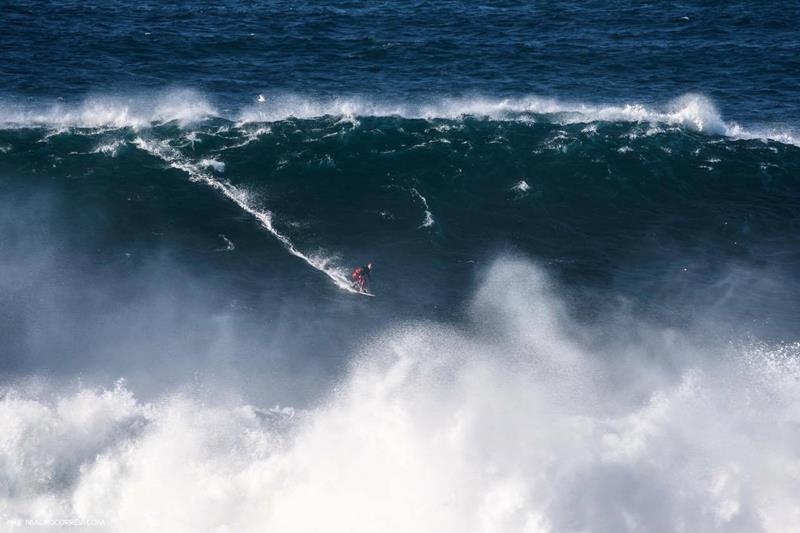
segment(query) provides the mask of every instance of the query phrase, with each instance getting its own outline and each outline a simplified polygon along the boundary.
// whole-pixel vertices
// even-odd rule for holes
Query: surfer
[[[353,280],[353,287],[359,291],[364,292],[367,283],[371,278],[371,271],[373,267],[372,263],[368,263],[367,265],[360,266],[355,269],[351,275],[351,277]]]

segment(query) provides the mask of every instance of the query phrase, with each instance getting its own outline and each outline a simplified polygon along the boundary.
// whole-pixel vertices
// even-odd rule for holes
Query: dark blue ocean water
[[[35,464],[45,477],[3,467],[0,478],[14,483],[4,507],[23,517],[34,495],[73,494],[69,509],[102,509],[75,486],[94,457],[131,438],[135,444],[162,415],[131,414],[126,391],[148,400],[192,388],[203,399],[236,397],[255,404],[313,406],[340,390],[394,391],[401,400],[375,419],[341,398],[325,401],[354,420],[406,420],[410,426],[376,433],[376,440],[425,442],[433,430],[416,408],[435,416],[437,428],[456,420],[495,420],[479,430],[450,429],[462,448],[441,453],[479,466],[472,475],[426,470],[462,517],[507,497],[510,509],[527,509],[557,531],[681,530],[687,522],[704,531],[787,531],[793,528],[781,500],[798,492],[777,466],[797,446],[789,364],[796,359],[800,314],[800,8],[799,2],[327,2],[111,2],[0,2],[0,368],[7,421],[23,409],[7,398],[39,396],[49,383],[79,383],[108,389],[117,378],[128,380],[109,393],[85,393],[120,416],[80,415],[118,434],[46,450],[34,430],[19,437],[5,464]],[[395,375],[352,378],[353,364],[396,357],[422,366],[423,385],[396,386]],[[567,494],[582,494],[564,478],[594,484],[592,495],[539,505],[536,485],[515,486],[542,474]],[[519,434],[528,415],[547,427],[592,427],[561,441]],[[355,265],[373,261],[372,299],[351,292],[348,276]],[[220,520],[192,514],[239,532],[258,524],[307,524],[305,514],[287,522]],[[520,441],[558,464],[544,466],[516,448],[484,443],[489,433],[503,443]],[[652,394],[675,409],[654,422],[638,410]],[[551,388],[558,399],[583,390],[579,403],[535,403],[530,393]],[[468,523],[490,523],[489,531],[523,530],[487,511]],[[325,439],[362,431],[345,423],[334,431],[310,414]],[[764,459],[726,455],[718,443],[735,441]],[[598,462],[579,470],[582,455],[564,443],[584,443]],[[752,379],[754,350],[771,361],[768,372]],[[759,494],[778,494],[774,508],[744,494],[751,484]],[[31,427],[67,427],[71,422],[31,417]],[[456,524],[425,515],[412,529]],[[384,515],[388,524],[415,514],[400,506]],[[59,413],[85,412],[78,394]],[[459,400],[462,383],[488,392]],[[481,477],[497,468],[510,474],[503,483]],[[637,431],[668,426],[678,431],[644,437]],[[489,398],[505,397],[504,416],[484,418],[499,409]],[[685,456],[697,470],[683,471],[670,461]],[[744,413],[775,405],[764,420]],[[358,531],[341,516],[333,530]],[[405,457],[439,457],[426,447]],[[574,362],[576,352],[592,361],[590,370]],[[480,371],[462,362],[479,352]],[[772,445],[746,439],[768,432]],[[751,404],[726,404],[740,392]],[[142,525],[109,503],[128,524]],[[707,441],[687,438],[710,428]],[[404,488],[404,494],[421,494],[423,485]],[[160,435],[168,448],[181,440]],[[172,531],[191,526],[167,521]],[[353,495],[374,491],[358,484]]]
[[[531,94],[583,101],[663,103],[686,92],[700,92],[713,99],[730,119],[796,124],[800,114],[797,107],[799,5],[791,1],[630,3],[601,1],[577,2],[497,2],[481,4],[458,2],[172,2],[23,2],[7,2],[2,8],[3,94],[9,97],[58,97],[77,100],[88,94],[162,88],[172,85],[199,89],[225,107],[235,107],[266,90],[288,91],[310,96],[356,94],[395,99],[479,93],[495,97]]]

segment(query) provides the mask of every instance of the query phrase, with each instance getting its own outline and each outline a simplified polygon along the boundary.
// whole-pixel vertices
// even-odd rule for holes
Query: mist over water
[[[766,2],[628,6],[615,2],[524,6],[405,2],[373,5],[258,2],[153,4],[116,2],[0,5],[0,280],[0,530],[194,531],[757,532],[800,531],[800,358],[800,121],[797,8]],[[375,265],[368,298],[354,292],[348,274],[369,261]]]
[[[4,481],[10,485],[3,504],[10,514],[39,516],[66,514],[85,519],[104,519],[108,527],[118,531],[218,529],[244,531],[329,529],[359,531],[519,530],[674,531],[690,527],[710,531],[790,530],[798,524],[793,501],[799,489],[796,471],[798,412],[798,344],[701,344],[678,332],[631,321],[628,332],[611,341],[571,319],[557,288],[540,269],[526,260],[506,258],[494,262],[469,307],[465,328],[414,321],[391,328],[362,347],[339,384],[303,411],[279,405],[265,409],[184,389],[144,403],[121,382],[108,390],[75,386],[60,390],[31,386],[6,388],[0,407],[4,428]]]

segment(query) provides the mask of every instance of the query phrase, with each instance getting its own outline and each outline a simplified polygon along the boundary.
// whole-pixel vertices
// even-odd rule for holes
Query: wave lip
[[[155,95],[123,96],[91,96],[74,105],[58,102],[40,107],[19,103],[0,103],[0,125],[13,128],[42,127],[61,129],[73,128],[98,129],[104,128],[115,129],[127,128],[140,129],[158,123],[176,122],[183,127],[218,115],[217,109],[198,92],[186,89],[163,92]]]
[[[261,97],[255,105],[248,106],[241,110],[236,120],[240,124],[273,122],[290,119],[309,119],[331,116],[353,119],[360,117],[395,117],[431,120],[439,119],[452,120],[474,117],[496,120],[540,121],[567,125],[594,122],[646,122],[680,127],[707,134],[727,136],[737,139],[765,139],[800,146],[800,139],[793,131],[767,128],[745,128],[736,123],[724,121],[715,104],[703,94],[688,93],[669,102],[664,106],[647,105],[642,103],[603,104],[563,101],[553,98],[530,96],[506,98],[476,97],[439,97],[425,101],[389,102],[357,96],[313,99],[294,94],[281,94],[270,97]]]
[[[241,127],[251,124],[266,124],[292,119],[310,120],[325,117],[337,117],[356,126],[358,117],[393,117],[428,120],[462,120],[468,117],[490,120],[552,123],[562,125],[601,122],[622,122],[663,124],[707,134],[724,136],[735,139],[760,139],[800,146],[800,134],[791,127],[744,126],[723,119],[715,104],[704,95],[691,93],[683,95],[661,106],[636,102],[613,104],[602,104],[563,100],[533,95],[503,98],[485,96],[453,97],[441,96],[422,100],[394,101],[367,96],[309,97],[297,94],[281,93],[267,96],[259,95],[255,102],[230,113],[223,114],[199,92],[189,89],[176,89],[150,95],[118,96],[91,96],[75,106],[62,103],[35,105],[0,101],[0,127],[12,128],[41,127],[60,129],[75,128],[128,128],[141,129],[155,125],[174,122],[183,127],[214,118],[232,121]]]

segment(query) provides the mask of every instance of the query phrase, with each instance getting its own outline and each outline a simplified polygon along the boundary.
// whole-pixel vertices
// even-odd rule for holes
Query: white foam
[[[341,289],[351,292],[357,292],[352,286],[344,271],[334,265],[334,258],[324,255],[309,255],[300,251],[289,238],[274,227],[272,213],[265,209],[259,208],[246,189],[217,178],[205,171],[202,165],[191,162],[165,141],[150,140],[138,137],[133,141],[136,146],[152,155],[161,159],[171,166],[186,173],[192,181],[203,183],[220,192],[244,211],[252,216],[270,233],[280,242],[289,253],[303,260],[306,264],[323,273]]]
[[[103,154],[114,158],[117,154],[119,149],[127,143],[122,140],[112,140],[112,141],[101,143],[96,146],[90,153]]]
[[[648,341],[603,353],[581,347],[602,345],[569,317],[545,275],[519,260],[496,263],[470,309],[479,334],[428,324],[411,324],[388,332],[367,347],[334,392],[307,411],[222,405],[214,395],[173,394],[152,403],[139,402],[122,384],[109,391],[85,389],[41,398],[19,388],[0,393],[0,516],[4,521],[28,518],[104,520],[102,531],[360,532],[538,532],[583,531],[610,533],[649,531],[780,532],[800,530],[800,463],[796,455],[800,420],[799,345],[760,346],[709,354],[672,332],[652,332]]]
[[[241,127],[251,123],[269,123],[293,118],[308,119],[331,116],[358,127],[358,117],[368,116],[458,120],[469,116],[496,120],[541,121],[563,124],[606,122],[638,122],[654,125],[645,135],[663,131],[657,124],[691,129],[699,132],[726,136],[737,139],[764,139],[800,146],[800,136],[793,127],[743,126],[734,122],[724,121],[713,102],[702,94],[686,94],[662,105],[637,102],[601,103],[561,100],[533,95],[507,98],[495,98],[483,96],[461,97],[431,97],[425,100],[398,101],[362,96],[342,96],[326,98],[314,98],[296,94],[259,95],[255,103],[223,116],[198,92],[181,88],[152,95],[116,96],[93,96],[76,105],[57,103],[49,105],[18,104],[0,101],[0,127],[96,128],[141,128],[172,121],[184,126],[215,117],[233,120]],[[596,133],[596,125],[590,124],[582,130],[589,135]],[[450,126],[440,126],[436,129],[445,130]]]
[[[0,124],[4,127],[44,127],[60,129],[73,128],[103,129],[105,128],[116,129],[129,127],[137,129],[150,126],[156,123],[163,123],[175,121],[182,126],[186,126],[217,114],[216,109],[198,92],[190,90],[173,90],[154,95],[114,96],[92,96],[76,104],[67,104],[60,102],[37,107],[26,104],[0,103]]]
[[[530,186],[525,180],[521,180],[515,184],[511,189],[518,192],[524,193],[529,191],[530,190]]]
[[[291,118],[308,119],[329,116],[348,118],[354,121],[356,116],[407,116],[407,107],[403,105],[394,105],[382,103],[374,103],[367,99],[352,97],[321,99],[313,99],[291,94],[280,94],[263,100],[259,100],[258,104],[244,108],[239,114],[238,121],[243,124],[255,122],[260,123],[281,121]]]
[[[199,165],[205,168],[211,168],[217,172],[222,173],[225,169],[225,163],[216,159],[210,158],[205,158],[200,160]]]
[[[435,221],[431,212],[426,198],[415,188],[411,188],[410,190],[413,196],[420,200],[423,206],[424,210],[424,219],[419,228],[426,228],[432,226],[435,222]]]
[[[758,126],[751,128],[746,128],[732,122],[726,131],[726,135],[733,138],[746,140],[751,139],[772,140],[784,144],[800,146],[800,134],[794,129],[789,128],[785,126],[775,127],[770,127]]]
[[[705,133],[723,135],[739,139],[768,139],[800,147],[800,138],[794,131],[784,128],[745,128],[734,122],[725,122],[711,100],[701,94],[686,94],[662,106],[657,106],[640,103],[602,104],[564,101],[533,96],[497,99],[485,97],[435,98],[421,102],[398,102],[376,101],[361,97],[341,97],[326,99],[313,99],[284,94],[275,96],[257,105],[245,108],[238,117],[239,123],[260,122],[271,122],[293,118],[305,119],[326,116],[356,117],[363,116],[396,116],[425,119],[460,119],[467,116],[483,117],[498,120],[530,120],[531,116],[542,116],[545,120],[561,124],[603,122],[637,122],[678,126]],[[596,133],[596,127],[589,125],[583,131],[589,134]],[[650,135],[663,131],[655,127],[645,134]]]
[[[258,140],[262,137],[271,133],[271,127],[259,127],[249,132],[245,126],[239,132],[240,134],[244,134],[245,137],[243,141],[217,149],[216,152],[221,152],[233,149],[237,149],[248,145]]]
[[[228,237],[223,234],[219,234],[219,237],[223,240],[225,244],[225,248],[219,248],[214,251],[227,252],[235,250],[235,245]]]
[[[654,116],[667,117],[666,113],[658,113],[640,104],[631,104],[620,106],[605,106],[563,102],[550,98],[530,97],[495,99],[485,97],[433,98],[428,101],[391,103],[384,100],[376,101],[360,97],[341,97],[326,99],[311,99],[291,94],[276,96],[263,104],[245,108],[240,115],[241,122],[269,122],[291,118],[314,118],[324,116],[399,116],[407,118],[438,119],[457,119],[467,116],[486,117],[496,119],[507,119],[516,117],[523,113],[547,115],[561,114],[566,122],[590,122],[596,120],[613,120],[642,121]],[[691,115],[691,109],[682,114],[679,108],[674,114],[675,120],[682,120]],[[687,100],[687,106],[698,104]]]

